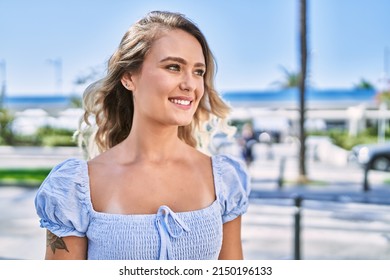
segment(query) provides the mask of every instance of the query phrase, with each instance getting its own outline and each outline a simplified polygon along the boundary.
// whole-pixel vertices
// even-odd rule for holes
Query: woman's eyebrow
[[[186,60],[180,57],[177,57],[169,56],[165,58],[160,61],[160,62],[173,61],[177,62],[181,64],[186,65],[188,64]],[[206,67],[204,63],[199,62],[194,64],[195,67],[204,67],[204,68]]]

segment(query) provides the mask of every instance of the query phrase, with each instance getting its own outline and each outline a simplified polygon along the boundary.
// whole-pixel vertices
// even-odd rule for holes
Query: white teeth
[[[190,105],[191,101],[187,100],[172,99],[168,99],[173,103],[187,106]]]

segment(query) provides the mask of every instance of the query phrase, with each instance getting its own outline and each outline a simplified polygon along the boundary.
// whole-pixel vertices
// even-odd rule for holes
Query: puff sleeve
[[[89,223],[89,216],[87,204],[87,197],[89,194],[87,166],[86,162],[78,159],[69,159],[54,167],[44,181],[38,190],[35,199],[35,207],[40,220],[40,226],[49,230],[54,234],[60,237],[69,236],[76,236],[81,237],[85,236]]]
[[[250,184],[250,178],[248,172],[244,163],[230,155],[218,155],[214,157],[215,164],[214,173],[215,179],[215,184],[217,195],[221,208],[222,219],[223,223],[228,222],[245,213],[247,210],[249,204]]]

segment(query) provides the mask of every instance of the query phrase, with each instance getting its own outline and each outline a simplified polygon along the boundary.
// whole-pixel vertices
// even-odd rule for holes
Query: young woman
[[[93,117],[97,130],[93,139],[98,148],[98,155],[91,155],[89,160],[69,159],[55,167],[40,187],[35,200],[37,212],[40,217],[41,227],[47,228],[47,242],[46,259],[243,259],[241,241],[241,216],[248,208],[249,180],[244,164],[227,155],[207,155],[199,150],[207,144],[199,136],[210,130],[212,117],[225,118],[230,110],[216,92],[213,85],[214,60],[205,38],[197,26],[181,14],[155,11],[150,13],[132,26],[124,36],[118,48],[109,61],[106,77],[87,88],[84,96],[85,114],[84,119],[89,126]]]

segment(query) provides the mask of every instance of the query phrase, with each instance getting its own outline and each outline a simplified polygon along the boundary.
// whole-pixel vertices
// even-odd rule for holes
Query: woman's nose
[[[187,74],[183,77],[183,78],[180,84],[180,89],[184,91],[190,91],[188,92],[194,91],[194,90],[196,86],[194,77],[191,76],[193,75]]]

